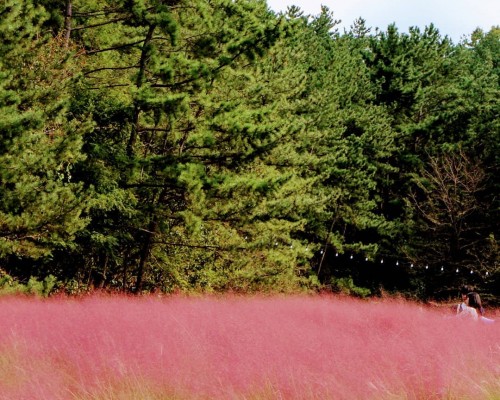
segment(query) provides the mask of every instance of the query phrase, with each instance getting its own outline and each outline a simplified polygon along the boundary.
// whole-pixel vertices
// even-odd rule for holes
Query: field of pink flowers
[[[500,399],[500,321],[490,325],[453,318],[449,307],[433,309],[409,302],[392,300],[365,301],[329,296],[297,296],[133,297],[92,296],[87,298],[42,299],[19,297],[0,297],[0,399],[163,399]]]

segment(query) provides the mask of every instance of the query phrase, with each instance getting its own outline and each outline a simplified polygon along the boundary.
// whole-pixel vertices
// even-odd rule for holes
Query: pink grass
[[[95,296],[82,299],[40,299],[13,297],[0,299],[0,399],[326,399],[491,399],[500,397],[500,321],[490,325],[450,318],[451,310],[435,310],[404,301],[363,301],[327,296],[258,297],[252,296],[141,298]]]

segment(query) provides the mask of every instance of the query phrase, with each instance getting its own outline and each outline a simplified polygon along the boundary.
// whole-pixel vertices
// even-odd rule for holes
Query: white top
[[[467,306],[463,301],[462,303],[457,306],[457,316],[463,318],[471,318],[474,320],[478,320],[478,314],[475,308]]]

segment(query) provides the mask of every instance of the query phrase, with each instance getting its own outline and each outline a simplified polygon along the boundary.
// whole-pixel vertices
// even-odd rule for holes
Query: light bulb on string
[[[410,263],[409,266],[411,268],[419,267],[417,264],[417,267],[414,263]],[[488,271],[485,271],[483,276],[486,278],[490,275]],[[470,269],[469,274],[473,276],[476,272],[472,269]],[[394,266],[401,266],[399,260],[396,260]],[[364,257],[365,262],[370,262],[368,255]],[[443,273],[445,270],[444,265],[441,265],[440,270]],[[457,274],[460,273],[460,269],[458,266],[455,271]],[[349,257],[352,261],[354,258],[354,254],[350,254]],[[319,254],[323,255],[325,252],[325,250],[321,249]],[[384,264],[384,258],[380,258],[380,264]],[[425,265],[425,271],[430,269],[428,264]],[[338,250],[335,254],[336,258],[340,256]],[[305,251],[309,251],[309,247],[308,244],[305,248]],[[371,262],[376,263],[376,256]],[[403,260],[403,266],[407,265],[405,260]],[[248,240],[248,236],[244,236],[244,240]],[[279,242],[275,242],[275,246],[279,246]],[[289,245],[290,249],[293,249],[293,244]],[[347,254],[344,254],[343,257],[347,256]],[[479,275],[482,274],[478,271]],[[362,254],[361,257],[360,259],[362,259]],[[391,263],[391,260],[388,262]]]

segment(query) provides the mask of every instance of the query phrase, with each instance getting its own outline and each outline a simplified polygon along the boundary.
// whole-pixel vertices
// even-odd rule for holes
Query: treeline
[[[400,33],[395,25],[373,33],[360,18],[348,32],[338,32],[334,14],[324,7],[318,16],[307,16],[293,6],[285,16],[272,12],[263,0],[36,0],[5,0],[0,7],[0,269],[21,282],[55,276],[63,289],[77,291],[92,287],[131,291],[291,291],[326,287],[361,294],[396,291],[422,297],[448,297],[462,281],[479,286],[485,296],[499,295],[499,88],[500,30],[496,26],[486,33],[478,30],[456,45],[432,26]]]

